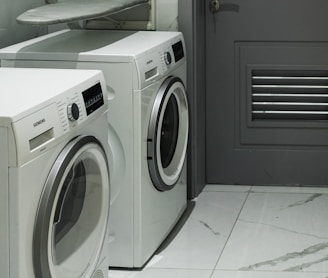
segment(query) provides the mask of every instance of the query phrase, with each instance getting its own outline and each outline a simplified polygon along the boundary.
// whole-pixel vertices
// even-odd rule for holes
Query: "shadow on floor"
[[[186,210],[185,211],[177,223],[167,237],[162,243],[159,247],[154,254],[154,255],[159,253],[166,249],[171,243],[180,231],[188,219],[195,207],[196,203],[195,201],[191,200],[189,201],[188,201]]]

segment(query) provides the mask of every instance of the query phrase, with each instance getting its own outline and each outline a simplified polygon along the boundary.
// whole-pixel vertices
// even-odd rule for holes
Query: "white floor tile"
[[[134,273],[134,271],[130,271],[118,270],[109,270],[108,277],[109,278],[127,278]]]
[[[327,216],[328,206],[328,195],[316,194],[305,194],[251,193],[248,198],[217,266],[217,269],[232,270],[244,270],[251,271],[255,270],[270,271],[281,271],[324,272],[328,273],[328,220]]]
[[[109,277],[110,278],[122,278],[120,277],[129,278],[210,278],[211,276],[212,271],[210,270],[202,270],[180,269],[159,269],[145,268],[145,269],[141,271],[137,271],[127,272],[127,276],[114,276],[120,272],[118,271],[114,272],[114,271],[110,272]]]
[[[328,188],[238,186],[220,185],[208,185],[195,201],[190,203],[196,207],[189,206],[190,214],[181,221],[177,227],[143,270],[138,271],[116,270],[110,270],[108,277],[113,278],[213,278],[328,278]]]
[[[322,273],[312,273],[290,272],[274,272],[252,271],[220,271],[216,270],[211,277],[212,278],[328,278],[328,274]]]
[[[147,266],[153,268],[171,268],[194,269],[213,269],[231,232],[241,208],[247,196],[247,193],[215,192],[203,192],[198,198],[194,209],[185,224],[176,236],[172,240],[169,245],[164,248],[154,256]]]
[[[300,234],[304,234],[324,239],[328,239],[328,219],[327,215],[328,207],[328,194],[309,194],[263,193],[255,193],[253,194],[249,194],[248,198],[240,215],[239,219],[245,221],[258,223],[272,226],[288,230]]]

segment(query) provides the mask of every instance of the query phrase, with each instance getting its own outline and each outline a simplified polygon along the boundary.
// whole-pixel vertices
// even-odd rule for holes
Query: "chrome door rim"
[[[187,95],[181,79],[177,77],[170,77],[164,81],[157,94],[154,102],[149,123],[147,142],[147,153],[149,173],[152,181],[154,185],[158,190],[163,191],[172,190],[179,179],[185,160],[187,147],[189,123]],[[179,123],[177,139],[175,151],[172,159],[167,168],[164,168],[162,164],[160,147],[161,145],[161,132],[164,114],[169,100],[172,95],[175,99],[177,104]]]
[[[78,152],[85,147],[97,149],[104,160],[106,171],[106,178],[108,182],[107,186],[103,185],[103,189],[107,191],[106,187],[109,187],[109,178],[108,166],[106,154],[99,141],[94,136],[79,136],[70,141],[61,152],[57,158],[50,172],[46,181],[38,207],[34,229],[33,238],[33,263],[35,275],[38,278],[57,278],[52,275],[52,266],[50,262],[52,261],[51,246],[49,239],[51,232],[51,222],[54,212],[54,206],[57,206],[56,199],[60,186],[65,175],[65,171]],[[105,231],[107,224],[109,205],[109,188],[108,189],[108,196],[104,196],[104,206],[107,206],[106,216],[106,223],[103,224],[104,228],[102,232],[102,241],[100,238],[99,246],[102,246],[105,235]],[[98,258],[95,258],[95,263]]]

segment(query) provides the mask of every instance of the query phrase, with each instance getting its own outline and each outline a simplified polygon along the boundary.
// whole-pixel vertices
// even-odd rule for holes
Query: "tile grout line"
[[[220,260],[228,242],[234,229],[236,225],[240,215],[242,211],[243,210],[247,200],[250,194],[251,192],[252,194],[252,187],[253,187],[252,185],[248,191],[247,190],[247,195],[239,212],[234,223],[225,243],[221,253],[218,258],[211,273],[210,278],[214,276],[213,275],[216,270],[216,268]]]

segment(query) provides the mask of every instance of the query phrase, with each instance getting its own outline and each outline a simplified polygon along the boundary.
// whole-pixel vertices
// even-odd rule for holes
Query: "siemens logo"
[[[36,127],[46,122],[46,121],[44,118],[34,123],[33,124],[34,127]]]

